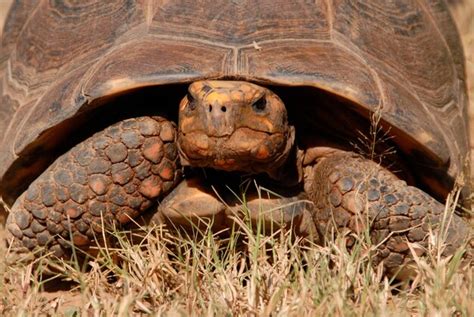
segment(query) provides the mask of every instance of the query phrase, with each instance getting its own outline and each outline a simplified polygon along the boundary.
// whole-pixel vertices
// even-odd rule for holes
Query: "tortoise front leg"
[[[407,242],[412,242],[418,255],[424,254],[428,245],[428,236],[430,229],[437,230],[442,222],[445,206],[417,188],[409,186],[386,169],[372,161],[353,153],[340,151],[320,159],[316,165],[305,167],[305,189],[308,195],[315,204],[315,219],[318,230],[322,236],[327,236],[335,231],[339,232],[346,228],[354,234],[362,235],[367,229],[374,245],[380,245],[376,252],[375,263],[383,261],[385,268],[389,274],[395,273],[412,259]],[[468,240],[470,233],[470,224],[454,213],[447,229],[446,247],[443,255],[450,255],[460,246]]]
[[[71,241],[76,246],[86,250],[103,235],[104,230],[111,230],[118,226],[128,223],[130,219],[136,217],[152,205],[153,201],[162,197],[175,186],[179,178],[178,158],[176,144],[176,127],[173,123],[161,117],[141,117],[125,120],[113,125],[82,142],[60,157],[41,175],[29,186],[28,190],[17,199],[7,220],[7,228],[14,237],[14,244],[33,250],[38,246],[46,247],[60,257],[68,257]]]

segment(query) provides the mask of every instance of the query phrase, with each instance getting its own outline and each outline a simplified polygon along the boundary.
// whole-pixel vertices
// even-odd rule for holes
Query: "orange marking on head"
[[[245,95],[239,90],[234,90],[233,92],[232,90],[230,94],[232,101],[238,102],[242,102],[245,98]]]
[[[223,166],[227,163],[226,162],[224,159],[215,159],[214,162],[215,165],[218,166]]]
[[[188,129],[188,127],[193,127],[195,123],[194,124],[195,118],[193,117],[188,117],[180,120],[180,129],[183,131],[187,131]]]
[[[215,166],[217,166],[223,169],[232,169],[234,166],[235,168],[235,163],[236,163],[235,159],[215,159],[214,162]]]
[[[263,94],[264,92],[263,88],[253,84],[239,81],[214,81],[200,81],[192,83],[189,88],[190,93],[198,99],[206,102],[210,104],[219,103],[217,104],[222,104],[233,101],[241,103],[246,101],[251,102],[258,96]]]
[[[199,82],[194,82],[194,83],[190,85],[189,90],[194,93],[198,94],[202,89],[204,87],[205,83],[201,81],[197,81]]]
[[[210,93],[205,97],[205,98],[208,103],[211,104],[221,104],[229,103],[231,100],[231,98],[228,92],[222,93],[223,92],[214,91]]]
[[[256,157],[259,159],[264,159],[268,158],[270,154],[267,147],[264,145],[260,145],[258,149],[257,148]]]
[[[245,84],[241,84],[240,83],[239,88],[244,94],[248,94],[255,91],[255,89],[253,89],[250,85],[243,83]]]

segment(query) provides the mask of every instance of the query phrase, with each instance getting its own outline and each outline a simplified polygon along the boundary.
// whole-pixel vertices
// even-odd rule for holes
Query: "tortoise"
[[[430,231],[443,219],[444,202],[458,175],[467,172],[468,134],[466,85],[462,48],[455,25],[443,0],[423,1],[372,2],[339,0],[329,1],[238,1],[116,1],[46,2],[16,1],[10,10],[2,37],[0,125],[0,194],[11,210],[6,223],[13,245],[33,251],[42,246],[59,257],[70,257],[71,244],[86,251],[109,229],[124,226],[151,213],[149,221],[188,226],[209,222],[217,230],[228,227],[234,218],[246,212],[250,219],[279,227],[287,226],[319,243],[332,234],[345,231],[350,240],[367,229],[378,246],[375,260],[391,273],[410,261],[409,241],[419,255],[424,253]],[[472,231],[466,219],[453,213],[448,232],[446,255],[467,241]],[[241,186],[252,179],[257,186]],[[261,195],[262,187],[274,194]],[[245,204],[238,196],[246,192]]]

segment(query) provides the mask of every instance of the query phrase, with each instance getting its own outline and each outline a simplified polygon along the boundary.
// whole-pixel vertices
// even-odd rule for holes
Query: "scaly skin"
[[[32,251],[38,246],[46,246],[60,257],[67,256],[70,249],[71,234],[74,245],[83,249],[88,249],[94,241],[101,240],[103,229],[110,229],[127,223],[152,205],[155,200],[163,196],[175,186],[180,177],[176,144],[176,129],[174,124],[161,117],[143,117],[125,120],[109,127],[79,144],[63,155],[46,171],[30,185],[28,189],[15,203],[7,221],[7,228],[20,244]]]
[[[125,224],[145,211],[154,201],[164,198],[179,182],[178,150],[180,163],[191,168],[202,167],[229,172],[264,173],[282,185],[294,186],[287,171],[294,170],[297,175],[304,167],[304,186],[306,194],[314,204],[313,210],[305,203],[297,203],[301,192],[285,198],[263,198],[248,192],[247,210],[243,213],[241,203],[230,199],[224,205],[201,179],[188,179],[163,200],[152,220],[186,226],[192,222],[199,225],[202,218],[213,221],[217,231],[231,225],[230,216],[243,214],[254,222],[263,220],[266,225],[277,227],[291,225],[299,234],[321,239],[332,233],[349,229],[353,234],[348,240],[350,246],[354,238],[367,232],[375,244],[380,245],[374,257],[377,264],[383,261],[386,270],[390,275],[412,260],[407,242],[412,242],[417,253],[422,256],[427,246],[430,229],[437,230],[443,216],[444,206],[419,189],[410,186],[376,163],[353,153],[320,147],[307,149],[304,159],[298,155],[294,157],[295,128],[289,125],[285,106],[280,98],[268,89],[251,83],[234,81],[202,81],[191,84],[179,107],[179,127],[177,132],[174,124],[160,117],[146,117],[129,119],[118,123],[84,141],[59,158],[47,171],[42,174],[16,202],[7,220],[8,228],[18,244],[32,250],[39,246],[47,246],[58,256],[68,256],[70,239],[76,246],[86,249],[101,238],[104,230]],[[448,231],[444,255],[451,255],[457,247],[470,240],[470,225],[457,215],[453,215]]]
[[[445,206],[441,204],[421,190],[408,185],[384,168],[374,162],[353,153],[341,151],[323,158],[316,165],[307,167],[305,173],[305,188],[311,200],[315,202],[315,221],[321,236],[329,236],[333,231],[342,232],[346,228],[356,235],[361,236],[367,228],[374,245],[380,244],[375,256],[375,265],[383,260],[385,269],[390,273],[395,273],[406,264],[410,262],[412,258],[407,242],[415,243],[414,248],[418,255],[423,255],[428,245],[428,237],[430,230],[438,230],[443,217]],[[448,228],[444,255],[451,255],[456,249],[469,240],[471,231],[469,223],[455,213]],[[349,237],[349,245],[354,241]]]

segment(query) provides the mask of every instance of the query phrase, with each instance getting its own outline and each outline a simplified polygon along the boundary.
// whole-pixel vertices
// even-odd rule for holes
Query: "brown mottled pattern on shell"
[[[428,235],[431,230],[438,230],[446,207],[419,189],[408,185],[404,182],[379,165],[352,153],[334,155],[322,160],[315,168],[308,167],[306,175],[306,190],[316,206],[315,219],[318,229],[323,236],[331,233],[335,225],[340,233],[346,228],[360,237],[368,228],[374,245],[380,244],[374,259],[375,265],[383,260],[385,269],[390,273],[394,273],[403,265],[411,261],[411,254],[406,241],[417,244],[421,247],[414,247],[419,256],[424,253],[428,243]],[[470,229],[469,224],[458,215],[454,214],[447,234],[445,255],[453,254],[454,250],[469,239]],[[354,242],[353,237],[348,236],[347,242],[350,247]]]
[[[105,97],[145,86],[188,82],[201,78],[246,78],[267,84],[313,86],[324,89],[360,105],[362,113],[370,113],[382,106],[384,122],[393,125],[401,150],[413,160],[424,159],[422,165],[447,168],[447,172],[428,179],[425,183],[434,190],[439,187],[441,196],[450,190],[452,183],[444,181],[447,176],[456,177],[462,169],[468,148],[467,102],[462,49],[454,23],[443,0],[419,1],[307,0],[173,1],[159,1],[150,6],[148,1],[119,0],[115,1],[34,1],[18,1],[10,11],[0,49],[0,136],[0,149],[0,193],[9,204],[16,198],[23,185],[35,177],[49,162],[50,149],[59,147],[63,141],[44,132],[55,132],[62,122],[75,116]],[[38,154],[34,165],[29,161],[31,153]]]
[[[164,152],[164,147],[170,148],[175,147],[176,132],[174,124],[161,117],[141,117],[125,120],[113,125],[77,145],[61,157],[31,185],[27,191],[17,200],[7,221],[7,226],[12,235],[30,250],[38,246],[47,246],[59,256],[67,255],[67,242],[60,242],[61,238],[72,241],[76,246],[87,249],[97,237],[102,237],[103,224],[106,230],[127,223],[151,205],[153,200],[157,199],[174,187],[180,177],[177,156],[171,157]],[[166,128],[166,141],[160,138],[161,126]],[[128,157],[131,152],[133,156],[133,161],[141,161],[140,165],[131,164]]]

